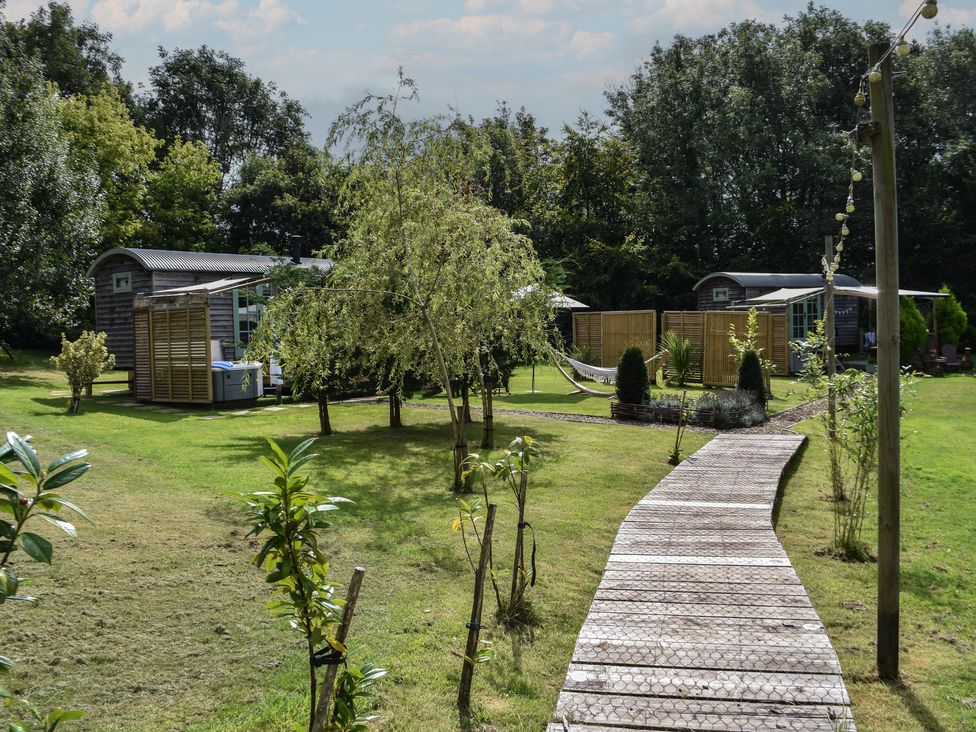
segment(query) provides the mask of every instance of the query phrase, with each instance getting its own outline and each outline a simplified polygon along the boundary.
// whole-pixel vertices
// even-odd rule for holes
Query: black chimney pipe
[[[301,243],[302,237],[299,235],[291,235],[292,243],[292,250],[291,261],[296,265],[301,265]]]

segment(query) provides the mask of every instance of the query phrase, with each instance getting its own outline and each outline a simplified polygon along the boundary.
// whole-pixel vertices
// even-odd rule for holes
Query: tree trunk
[[[524,549],[525,509],[528,475],[524,470],[521,475],[518,497],[518,520],[514,562],[508,613],[510,622],[515,616],[515,611],[521,604],[525,586]]]
[[[68,414],[76,414],[79,412],[81,399],[81,394],[80,390],[73,390],[70,398],[68,410]]]
[[[326,390],[322,389],[317,392],[317,399],[320,428],[320,434],[328,436],[332,434],[332,429],[329,415],[327,394]]]
[[[399,389],[394,388],[389,391],[389,426],[392,428],[398,428],[402,427],[401,412],[402,401],[400,397]]]
[[[468,456],[468,450],[466,425],[463,419],[463,406],[457,406],[458,438],[454,448],[454,482],[455,490],[465,492],[471,492],[471,479],[463,479],[464,464]]]
[[[464,424],[469,424],[473,423],[470,407],[470,388],[467,382],[464,382],[461,387],[461,391],[463,410],[462,420]]]
[[[481,449],[494,449],[493,405],[493,384],[486,382],[483,372],[479,364],[478,373],[479,385],[482,394],[483,414],[483,437],[481,445]]]

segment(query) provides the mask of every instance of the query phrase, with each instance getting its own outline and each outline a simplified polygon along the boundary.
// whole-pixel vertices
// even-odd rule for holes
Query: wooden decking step
[[[855,726],[839,663],[824,628],[773,529],[770,516],[782,472],[806,438],[801,435],[736,435],[720,435],[680,465],[632,509],[620,528],[600,584],[585,621],[548,732],[620,732],[624,730],[683,730],[741,732],[772,730],[855,732]]]

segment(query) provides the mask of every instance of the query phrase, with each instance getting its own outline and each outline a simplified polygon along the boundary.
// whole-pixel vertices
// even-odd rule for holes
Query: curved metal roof
[[[145,269],[152,271],[180,271],[226,273],[248,273],[263,274],[274,264],[280,262],[286,263],[291,260],[286,257],[274,257],[262,255],[235,254],[131,248],[114,248],[104,252],[93,261],[88,270],[88,276],[92,276],[102,261],[112,256],[120,255],[129,256]],[[300,267],[317,267],[325,272],[332,268],[333,261],[326,259],[302,258]]]
[[[697,282],[693,289],[698,290],[701,285],[710,279],[718,277],[730,278],[742,287],[749,288],[765,287],[774,288],[794,288],[817,287],[824,285],[824,280],[822,274],[770,273],[716,272],[707,275]],[[860,286],[860,282],[850,276],[837,273],[834,277],[835,286],[854,287]]]

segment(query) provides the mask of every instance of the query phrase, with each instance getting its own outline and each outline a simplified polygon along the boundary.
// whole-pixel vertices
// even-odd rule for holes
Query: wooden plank
[[[827,634],[774,533],[770,517],[780,475],[804,437],[790,435],[760,436],[727,435],[716,438],[679,466],[634,507],[617,534],[602,580],[579,635],[551,728],[561,729],[564,716],[569,729],[810,730],[854,730],[847,693]]]

